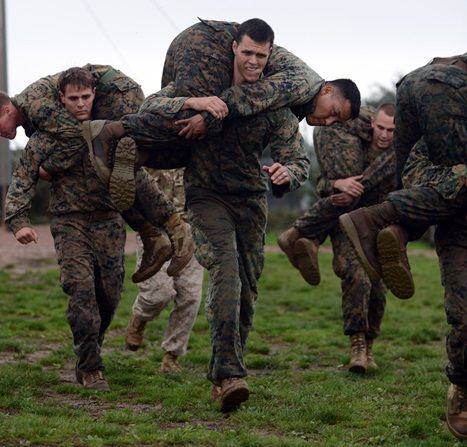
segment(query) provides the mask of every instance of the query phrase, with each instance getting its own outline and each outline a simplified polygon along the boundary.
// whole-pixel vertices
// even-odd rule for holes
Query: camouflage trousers
[[[216,384],[229,377],[245,377],[247,373],[243,357],[248,335],[252,326],[257,296],[257,282],[264,266],[264,241],[267,216],[267,202],[264,194],[250,195],[221,196],[213,191],[192,188],[186,191],[187,195],[186,202],[190,213],[194,239],[196,243],[196,256],[200,264],[208,270],[209,280],[206,308],[207,319],[210,326],[212,353],[207,376],[209,380]]]
[[[110,324],[119,302],[124,276],[123,259],[124,255],[125,233],[123,222],[119,214],[108,210],[103,217],[95,213],[73,213],[55,217],[51,225],[51,232],[53,236],[60,270],[60,281],[62,289],[69,297],[67,317],[73,335],[74,351],[78,358],[78,368],[83,371],[90,371],[103,368],[101,349],[105,332]]]
[[[384,313],[386,301],[386,288],[381,280],[375,283],[372,283],[356,257],[355,253],[351,244],[340,228],[335,228],[331,234],[331,238],[333,250],[333,268],[336,275],[341,279],[342,299],[342,311],[344,326],[344,334],[349,336],[361,332],[365,333],[366,337],[373,339],[377,337],[380,333],[380,329]]]
[[[415,188],[397,191],[390,194],[389,199],[396,208],[402,223],[438,223],[435,233],[435,244],[440,263],[441,278],[444,289],[444,304],[448,322],[451,326],[451,330],[446,339],[448,362],[446,369],[447,376],[450,381],[461,386],[467,386],[467,219],[466,213],[467,207],[467,191],[465,186],[455,199],[449,200],[445,199],[432,188]]]
[[[295,226],[304,237],[311,239],[318,239],[322,243],[331,231],[338,226],[337,218],[342,214],[351,210],[353,208],[347,207],[337,207],[332,204],[330,197],[320,199],[314,203],[308,212],[298,218],[294,223],[294,228]]]
[[[156,180],[145,170],[141,168],[135,173],[136,191],[135,202],[131,208],[122,212],[122,216],[132,229],[136,231],[140,230],[143,223],[147,221],[156,227],[163,227],[164,223],[174,214],[177,212],[175,205],[159,187]]]
[[[162,310],[166,308],[170,302],[174,303],[161,346],[163,350],[177,356],[185,355],[190,335],[197,316],[200,304],[202,291],[203,269],[193,256],[190,261],[183,270],[173,277],[167,276],[167,269],[169,262],[165,263],[159,272],[147,280],[138,284],[139,292],[133,305],[133,315],[144,321],[150,321],[159,316]],[[137,235],[137,269],[141,265],[143,246],[139,235]]]

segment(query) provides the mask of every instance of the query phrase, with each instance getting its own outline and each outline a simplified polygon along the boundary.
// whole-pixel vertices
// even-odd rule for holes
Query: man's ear
[[[64,96],[62,92],[60,90],[59,93],[59,97],[61,102],[64,103],[64,99],[63,101]]]
[[[234,40],[232,43],[232,50],[235,56],[237,48],[238,47],[238,43]]]
[[[333,92],[334,88],[331,84],[327,83],[325,84],[324,84],[320,91],[320,95],[324,95],[329,94]]]

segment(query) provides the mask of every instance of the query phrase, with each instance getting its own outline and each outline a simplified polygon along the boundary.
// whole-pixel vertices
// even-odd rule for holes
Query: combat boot
[[[164,225],[164,227],[171,241],[173,249],[173,253],[170,264],[167,269],[167,276],[173,276],[180,272],[188,263],[192,257],[194,252],[195,246],[191,233],[191,228],[189,224],[184,221],[180,213],[174,213]]]
[[[284,232],[280,234],[277,240],[278,245],[280,248],[286,255],[293,266],[298,269],[297,261],[295,255],[294,248],[295,242],[299,239],[303,237],[297,228],[291,227]]]
[[[458,439],[465,440],[467,439],[467,388],[466,388],[453,384],[449,386],[447,397],[447,414],[446,421],[449,429]]]
[[[147,322],[139,318],[134,315],[132,315],[129,321],[125,338],[126,346],[128,350],[134,351],[138,350],[142,343],[143,339],[144,330]]]
[[[296,227],[291,227],[280,235],[279,236],[277,241],[280,248],[287,256],[292,265],[299,270],[302,276],[309,284],[314,285],[320,284],[320,277],[319,266],[317,256],[319,246],[319,242],[316,240],[305,238]]]
[[[374,339],[372,338],[366,338],[366,349],[367,365],[367,369],[370,370],[374,370],[378,369],[378,366],[374,359],[373,348]]]
[[[232,378],[222,380],[220,388],[220,398],[221,408],[220,408],[222,412],[229,412],[238,409],[241,403],[246,401],[249,397],[249,389],[247,383],[241,378],[234,377]],[[214,397],[214,391],[211,396]]]
[[[178,362],[178,356],[175,355],[168,352],[166,352],[163,357],[160,368],[161,373],[171,373],[180,372],[182,369],[181,365]]]
[[[347,235],[355,250],[356,255],[372,282],[378,281],[382,277],[381,267],[378,260],[377,253],[377,235],[382,228],[393,223],[397,220],[397,216],[395,208],[388,200],[379,204],[367,208],[363,207],[340,216],[339,221],[342,229]]]
[[[366,372],[367,368],[367,361],[366,342],[364,333],[357,333],[350,336],[351,348],[351,358],[349,364],[349,371],[362,374]]]
[[[134,140],[128,137],[121,138],[125,132],[120,121],[112,122],[101,120],[83,122],[83,136],[88,146],[90,160],[99,178],[108,186],[110,195],[115,206],[119,211],[128,209],[133,205],[135,196],[135,166],[137,150]],[[108,169],[112,171],[108,175]]]
[[[141,262],[139,268],[132,276],[132,282],[137,283],[141,282],[151,277],[159,271],[165,262],[171,258],[173,251],[171,243],[167,235],[147,222],[144,223],[139,230],[139,235],[141,238],[143,245],[143,253]]]
[[[401,299],[407,299],[413,296],[414,292],[414,284],[407,255],[406,247],[408,240],[407,232],[400,225],[390,225],[379,232],[377,236],[377,241],[378,259],[381,266],[383,280],[386,285],[395,296]]]
[[[301,238],[296,241],[294,246],[295,258],[297,262],[297,267],[304,279],[311,285],[318,285],[320,282],[320,273],[318,259],[319,242],[314,239]]]
[[[102,371],[100,370],[89,371],[89,372],[82,371],[76,367],[75,371],[77,380],[85,388],[100,391],[111,391],[107,381],[104,376]]]

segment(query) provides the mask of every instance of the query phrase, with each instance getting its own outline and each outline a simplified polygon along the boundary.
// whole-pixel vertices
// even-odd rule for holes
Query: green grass
[[[233,446],[444,446],[458,444],[444,425],[445,397],[448,384],[443,372],[446,359],[444,337],[447,332],[437,261],[427,249],[417,246],[417,255],[410,258],[417,288],[416,296],[408,301],[399,301],[389,294],[385,320],[374,350],[380,369],[363,377],[347,373],[345,366],[349,359],[349,342],[343,334],[340,313],[340,284],[331,269],[331,255],[323,248],[320,258],[323,279],[319,287],[308,286],[280,253],[268,253],[260,288],[255,324],[249,340],[246,362],[250,372],[248,380],[252,393],[249,401],[237,412],[225,417],[210,400],[210,385],[205,378],[206,366],[210,356],[209,331],[202,308],[194,329],[188,354],[182,359],[184,372],[168,376],[160,374],[158,369],[162,354],[159,347],[169,311],[147,326],[144,348],[134,354],[123,349],[123,336],[136,292],[135,286],[127,279],[122,301],[104,344],[104,359],[111,392],[100,394],[80,388],[73,380],[74,359],[70,333],[65,317],[67,299],[58,286],[58,270],[15,276],[11,270],[0,272],[0,304],[2,311],[0,330],[0,445],[11,446]],[[127,271],[132,272],[135,258],[128,258]]]

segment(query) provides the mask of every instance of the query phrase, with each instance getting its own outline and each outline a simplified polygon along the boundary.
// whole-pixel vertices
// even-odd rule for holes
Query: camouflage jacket
[[[11,99],[25,120],[23,126],[28,137],[38,130],[45,131],[53,134],[61,144],[62,151],[49,153],[50,157],[44,161],[43,167],[51,174],[68,169],[80,161],[85,143],[81,135],[81,123],[69,112],[65,109],[59,98],[59,89],[58,82],[60,73],[42,78],[28,86],[25,90]],[[83,68],[88,69],[96,80],[96,95],[93,106],[93,119],[118,119],[122,114],[135,112],[143,100],[143,95],[139,85],[126,75],[110,66],[87,64]],[[124,103],[116,107],[114,91],[123,92],[134,89],[138,93],[134,95],[119,95]],[[134,96],[138,101],[137,105],[125,103],[133,100]]]
[[[466,179],[467,148],[467,71],[452,65],[433,64],[416,69],[404,77],[397,85],[397,95],[396,126],[394,143],[397,159],[397,171],[400,175],[405,167],[410,174],[406,179],[412,185],[430,185],[446,198],[454,198]],[[423,140],[409,161],[410,166],[404,167],[414,145],[423,136]],[[417,168],[418,162],[422,164]]]
[[[255,83],[232,86],[233,62],[232,44],[238,25],[237,23],[201,20],[202,21],[186,29],[176,37],[169,47],[166,57],[162,79],[162,88],[174,81],[176,96],[183,97],[217,95],[226,103],[229,109],[227,120],[243,116],[249,116],[268,110],[273,110],[286,106],[307,105],[295,113],[301,118],[314,107],[313,100],[325,81],[301,60],[285,49],[275,45],[261,79]]]
[[[60,150],[55,139],[44,132],[36,132],[30,139],[25,149],[22,153],[18,164],[13,173],[11,182],[7,193],[5,209],[6,220],[11,230],[15,233],[20,229],[26,226],[31,226],[28,215],[39,177],[38,173],[39,167],[52,152]],[[49,211],[56,216],[75,212],[89,212],[97,210],[115,210],[107,189],[95,174],[88,157],[84,156],[81,163],[77,164],[64,173],[59,173],[52,178]]]
[[[325,127],[314,127],[314,145],[321,173],[318,180],[317,189],[321,197],[326,197],[336,192],[333,187],[335,180],[362,174],[363,178],[361,182],[365,186],[365,191],[360,200],[361,205],[376,203],[384,199],[387,194],[395,188],[395,155],[392,147],[383,152],[377,151],[371,148],[372,133],[371,120],[374,110],[368,106],[363,106],[359,117],[346,123]]]

